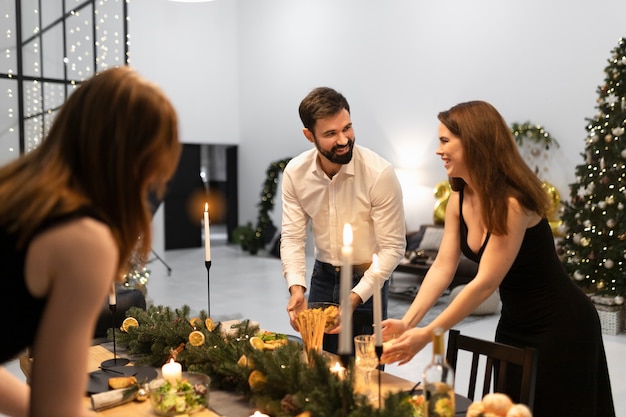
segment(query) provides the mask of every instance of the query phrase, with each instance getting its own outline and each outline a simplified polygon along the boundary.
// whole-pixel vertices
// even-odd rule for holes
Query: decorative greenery
[[[210,375],[212,388],[238,392],[248,399],[251,405],[274,417],[291,417],[300,415],[362,417],[368,416],[391,417],[401,417],[413,415],[413,408],[406,393],[391,393],[384,400],[384,407],[379,409],[370,405],[365,396],[354,391],[354,363],[351,363],[345,379],[341,379],[331,371],[327,358],[312,351],[312,365],[308,365],[303,359],[303,348],[301,344],[292,341],[274,350],[263,350],[254,348],[249,340],[259,332],[258,326],[252,326],[247,319],[229,329],[222,329],[222,323],[206,328],[207,314],[201,310],[199,317],[190,318],[188,305],[176,310],[161,306],[152,306],[145,310],[133,306],[125,315],[135,318],[138,324],[117,333],[117,344],[124,346],[137,364],[161,366],[173,355],[185,370]],[[188,343],[190,332],[200,331],[205,337],[204,343],[199,346],[193,346]]]
[[[252,254],[254,254],[258,252],[257,240],[255,236],[255,230],[253,227],[251,222],[249,222],[245,225],[241,225],[233,230],[233,243],[238,244],[242,247],[243,250],[248,251]]]
[[[536,143],[543,144],[547,147],[554,145],[558,147],[560,146],[556,140],[540,125],[531,123],[527,121],[527,122],[521,124],[517,123],[512,123],[511,128],[515,140],[518,145],[523,145],[524,140],[528,139]]]
[[[280,175],[291,158],[286,158],[278,161],[272,162],[266,171],[266,176],[260,196],[260,202],[256,205],[259,209],[256,226],[253,230],[250,222],[247,226],[240,226],[239,233],[235,239],[238,239],[242,249],[247,250],[252,254],[257,253],[258,249],[263,249],[275,232],[276,228],[270,219],[269,214],[273,209],[275,204],[274,200]]]
[[[582,163],[575,168],[576,181],[570,185],[570,200],[565,202],[562,216],[564,237],[560,243],[560,250],[565,268],[580,286],[592,292],[622,297],[626,294],[626,217],[625,213],[626,197],[626,39],[622,38],[612,53],[605,68],[604,84],[598,88],[597,113],[593,119],[588,119],[586,143]]]

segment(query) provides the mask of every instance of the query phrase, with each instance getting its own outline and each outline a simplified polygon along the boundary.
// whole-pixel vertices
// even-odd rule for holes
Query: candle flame
[[[344,246],[350,246],[352,245],[353,237],[352,229],[350,224],[346,223],[344,226],[343,233],[343,242]]]
[[[203,211],[208,212],[208,202],[206,202],[205,205],[205,210]]]

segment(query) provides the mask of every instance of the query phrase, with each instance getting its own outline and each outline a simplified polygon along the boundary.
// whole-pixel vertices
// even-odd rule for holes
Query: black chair
[[[472,353],[472,359],[468,392],[467,397],[473,402],[477,384],[479,357],[484,356],[485,371],[481,398],[490,392],[493,370],[496,374],[493,392],[505,392],[505,384],[507,372],[519,374],[521,369],[519,398],[513,400],[525,404],[532,410],[534,401],[536,380],[537,362],[537,351],[533,348],[520,348],[496,342],[488,341],[467,336],[461,335],[459,330],[451,329],[449,333],[449,338],[447,350],[447,361],[456,372],[458,355],[459,351],[466,351]]]

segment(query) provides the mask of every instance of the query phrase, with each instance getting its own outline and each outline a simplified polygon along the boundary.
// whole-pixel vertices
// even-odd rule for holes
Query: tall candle
[[[114,306],[112,305],[116,305],[116,285],[115,280],[112,284],[112,286],[111,290],[109,294],[109,305]]]
[[[343,244],[341,253],[342,257],[342,262],[340,283],[341,328],[339,338],[338,353],[348,355],[352,353],[352,308],[350,302],[350,293],[352,289],[352,261],[353,253],[352,242],[353,238],[351,225],[345,223],[343,233]]]
[[[211,261],[210,235],[209,219],[208,204],[209,203],[205,203],[204,220],[204,229],[205,251],[205,261]]]
[[[170,359],[167,363],[163,365],[161,370],[162,372],[162,376],[164,379],[173,383],[182,378],[182,365],[179,363],[174,361],[174,359]]]
[[[382,346],[382,328],[381,330],[382,312],[381,287],[380,282],[380,272],[378,256],[375,253],[372,258],[372,266],[374,277],[373,300],[373,310],[374,326],[375,346]]]

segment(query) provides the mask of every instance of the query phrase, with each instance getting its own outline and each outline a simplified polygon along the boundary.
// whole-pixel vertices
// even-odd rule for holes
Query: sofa
[[[116,300],[117,302],[114,313],[111,310],[108,301],[108,297],[104,300],[94,333],[94,339],[102,339],[107,338],[107,331],[114,325],[118,330],[126,316],[126,311],[132,307],[138,307],[146,310],[146,300],[145,296],[140,290],[127,288],[118,286]]]
[[[414,273],[422,279],[437,254],[443,235],[444,227],[439,225],[422,225],[418,230],[407,234],[407,243],[405,256],[401,261],[395,271],[401,272]],[[478,268],[477,264],[462,255],[453,280],[448,288],[450,290],[457,286],[469,283],[474,277]]]
[[[398,296],[413,299],[421,282],[437,254],[443,235],[443,225],[423,225],[416,231],[407,233],[407,244],[405,256],[394,270],[397,272],[415,275],[415,280],[412,285],[402,287],[394,285],[394,278],[392,273],[390,285],[390,295]],[[478,264],[461,255],[454,278],[448,287],[448,295],[450,301],[455,298],[465,285],[474,278],[478,270]],[[500,298],[497,290],[474,311],[472,315],[486,315],[495,313],[500,305]]]

